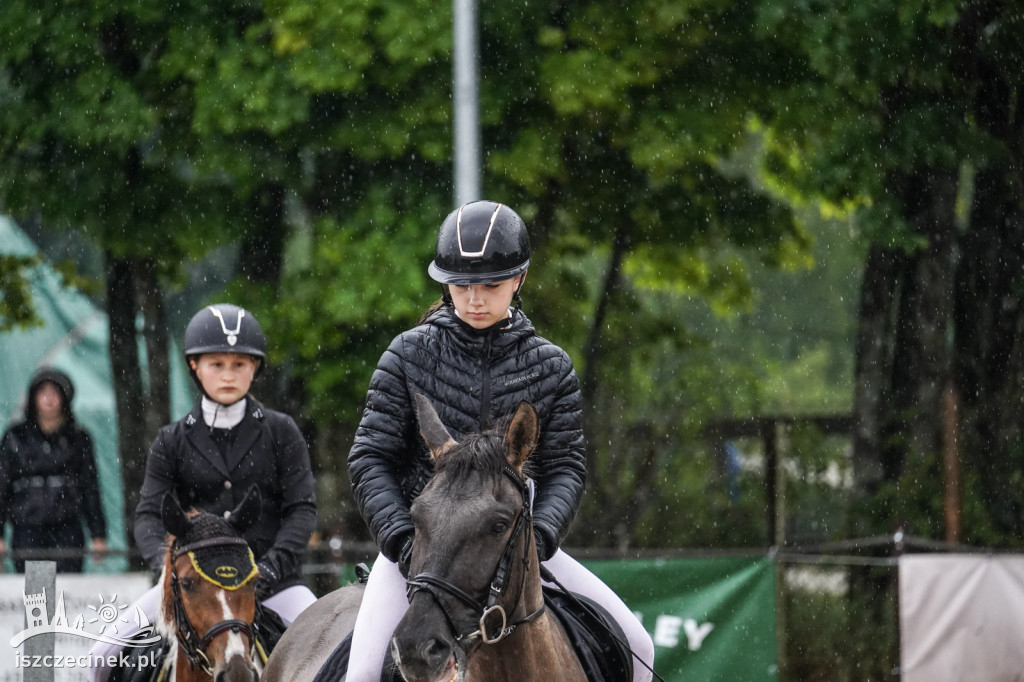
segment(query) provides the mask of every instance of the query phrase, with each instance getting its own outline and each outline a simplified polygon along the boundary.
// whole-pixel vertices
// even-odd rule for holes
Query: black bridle
[[[206,652],[213,639],[224,632],[229,631],[243,634],[249,641],[250,658],[252,660],[257,641],[259,604],[257,599],[253,624],[237,619],[222,620],[211,627],[201,637],[189,619],[184,607],[175,563],[177,559],[186,554],[204,548],[237,545],[249,547],[245,539],[234,537],[218,537],[198,541],[179,548],[176,544],[172,546],[171,571],[170,575],[172,596],[172,604],[178,644],[185,653],[191,665],[212,676],[214,667]]]
[[[497,564],[486,597],[478,599],[444,578],[430,573],[421,573],[407,580],[407,596],[410,602],[417,591],[427,591],[441,608],[458,643],[479,636],[484,644],[495,644],[513,632],[521,625],[531,622],[540,616],[545,610],[543,602],[537,610],[512,624],[508,624],[505,610],[498,601],[505,591],[511,571],[515,547],[527,530],[532,530],[533,483],[506,464],[503,469],[504,474],[515,483],[521,494],[523,505]],[[442,593],[452,596],[480,614],[477,631],[461,633],[442,598]],[[522,580],[519,587],[519,596],[523,594],[530,558],[528,536],[523,543],[522,565]],[[500,615],[500,625],[493,635],[488,627],[488,619],[495,614]]]

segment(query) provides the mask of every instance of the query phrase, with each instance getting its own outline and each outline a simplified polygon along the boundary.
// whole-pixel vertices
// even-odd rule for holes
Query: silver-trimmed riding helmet
[[[494,283],[510,279],[526,271],[530,264],[530,242],[524,221],[515,211],[505,205],[490,201],[477,201],[464,204],[447,216],[439,230],[434,259],[428,267],[429,276],[439,283],[461,285]]]
[[[262,370],[266,354],[266,339],[262,329],[255,317],[247,310],[232,304],[217,304],[206,306],[194,315],[187,326],[184,336],[184,354],[187,359],[193,356],[211,353],[233,353],[246,354],[259,358]]]

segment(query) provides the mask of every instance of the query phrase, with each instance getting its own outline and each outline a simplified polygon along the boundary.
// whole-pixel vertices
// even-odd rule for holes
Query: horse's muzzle
[[[407,682],[453,682],[464,679],[466,656],[455,640],[449,637],[447,633],[426,636],[421,632],[411,637],[403,637],[396,632],[396,636],[392,641],[392,655],[399,670]]]
[[[215,670],[214,678],[215,682],[257,682],[259,678],[259,674],[253,666],[241,656],[234,656],[227,663]]]

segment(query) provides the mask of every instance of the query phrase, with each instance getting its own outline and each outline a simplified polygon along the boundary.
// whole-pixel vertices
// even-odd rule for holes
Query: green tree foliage
[[[32,301],[30,283],[25,274],[36,265],[36,259],[28,257],[0,254],[0,333],[11,329],[39,324]]]
[[[943,393],[950,389],[957,398],[962,429],[959,441],[966,486],[963,540],[985,542],[1002,532],[1003,542],[1016,543],[1024,526],[1020,486],[1020,386],[1024,371],[1020,355],[1022,252],[1021,151],[1024,129],[1019,104],[1024,78],[1020,8],[1005,2],[910,2],[838,2],[819,7],[802,2],[762,2],[759,12],[761,32],[794,47],[804,77],[780,99],[764,125],[769,149],[763,163],[776,182],[801,198],[841,211],[856,210],[856,222],[869,244],[861,292],[855,409],[859,424],[856,454],[858,481],[866,492],[899,487],[901,500],[883,494],[872,518],[859,527],[865,532],[887,531],[899,523],[924,536],[948,533],[935,506],[944,492],[932,486],[943,446]],[[929,504],[908,505],[908,500],[930,498]],[[979,518],[977,501],[987,510]]]
[[[133,2],[48,6],[13,0],[0,13],[0,198],[6,212],[36,213],[51,226],[74,225],[98,241],[109,255],[108,300],[123,339],[133,333],[135,312],[159,319],[162,311],[142,305],[181,288],[189,262],[206,255],[220,272],[237,268],[241,277],[220,295],[253,307],[272,336],[270,388],[317,427],[322,475],[339,475],[371,370],[390,337],[413,322],[438,293],[425,274],[437,225],[451,207],[451,7],[421,0],[401,3],[305,0],[154,5]],[[750,268],[806,266],[810,240],[803,216],[778,199],[779,188],[754,186],[735,161],[749,157],[752,139],[783,137],[759,122],[773,121],[781,102],[815,74],[792,43],[763,30],[758,4],[649,0],[642,2],[491,4],[481,12],[480,81],[485,193],[515,207],[529,222],[536,252],[526,291],[527,310],[542,332],[573,353],[587,392],[593,493],[580,528],[590,542],[610,542],[612,528],[624,523],[626,541],[671,540],[667,513],[696,478],[721,493],[715,478],[682,455],[712,417],[763,407],[764,376],[750,366],[718,360],[715,322],[755,304]],[[237,263],[222,260],[226,243],[240,244]],[[117,378],[127,386],[134,372],[129,365]],[[701,535],[727,542],[728,533]]]

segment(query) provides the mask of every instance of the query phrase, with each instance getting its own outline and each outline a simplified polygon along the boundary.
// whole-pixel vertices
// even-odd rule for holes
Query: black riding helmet
[[[461,285],[494,283],[510,279],[526,271],[530,263],[530,243],[524,220],[508,206],[490,201],[477,201],[464,204],[447,216],[439,230],[434,259],[428,268],[429,276],[439,283]]]
[[[215,304],[203,308],[192,317],[185,331],[184,338],[184,354],[187,360],[199,355],[210,353],[230,353],[247,354],[259,359],[259,365],[256,371],[257,375],[262,371],[266,354],[266,338],[259,324],[249,311],[232,304]]]

